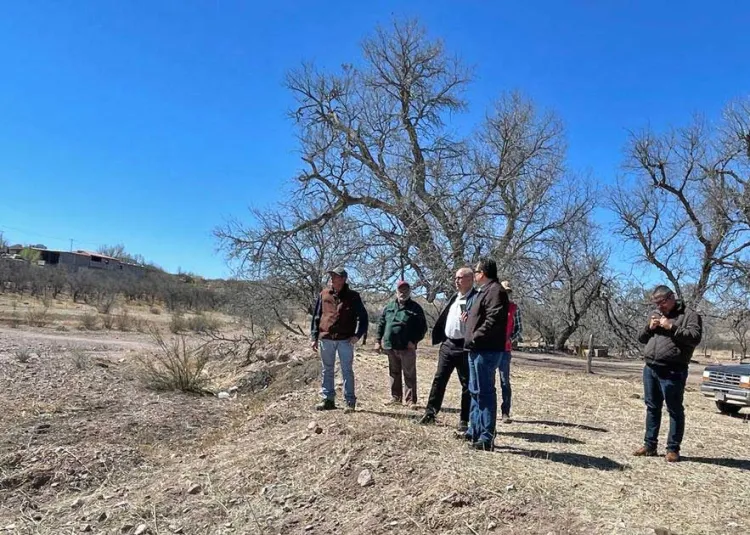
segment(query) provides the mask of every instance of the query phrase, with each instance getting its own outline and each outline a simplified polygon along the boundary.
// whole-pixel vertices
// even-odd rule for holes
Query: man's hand
[[[407,345],[407,349],[412,350],[416,350],[416,344],[410,341]]]
[[[659,327],[661,318],[659,317],[652,317],[649,322],[648,329],[653,331],[654,330],[658,327]]]
[[[359,340],[359,337],[355,336],[352,337],[348,339],[348,340],[351,345],[355,346]]]
[[[376,343],[376,349],[377,353],[381,353],[383,352],[382,343],[379,339]]]
[[[659,326],[667,330],[671,330],[673,326],[673,324],[670,320],[665,317],[661,317],[659,321]]]
[[[311,343],[311,348],[316,351],[318,350],[318,340],[313,340]]]
[[[468,311],[467,313],[466,311],[461,314],[460,319],[461,321],[466,322],[468,318]]]

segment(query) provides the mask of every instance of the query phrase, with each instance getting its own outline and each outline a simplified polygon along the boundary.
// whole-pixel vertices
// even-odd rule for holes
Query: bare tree
[[[750,175],[750,105],[745,101],[727,107],[720,124],[712,128],[705,120],[696,119],[690,126],[673,130],[661,135],[648,131],[632,136],[628,150],[626,165],[630,181],[621,183],[612,191],[611,202],[619,220],[619,233],[627,240],[637,245],[642,260],[655,267],[674,287],[679,295],[689,303],[697,304],[723,280],[722,273],[729,270],[731,278],[748,271],[750,246],[750,193],[747,186]]]
[[[584,321],[599,300],[606,283],[606,269],[608,254],[596,237],[596,229],[586,220],[557,230],[552,236],[547,245],[547,261],[539,264],[534,272],[536,276],[532,297],[528,300],[531,323],[537,328],[547,344],[552,344],[557,351],[564,349],[569,339],[580,327],[584,326]]]
[[[247,231],[240,226],[227,226],[216,234],[230,245],[231,256],[245,256],[263,264],[268,242],[298,235],[344,216],[355,224],[368,246],[358,270],[381,282],[409,273],[429,301],[449,290],[452,271],[481,254],[491,254],[509,269],[540,258],[541,244],[557,230],[582,217],[587,191],[569,178],[564,167],[565,147],[562,125],[553,114],[539,113],[531,102],[517,94],[504,97],[488,115],[478,134],[469,141],[459,137],[445,122],[467,107],[463,96],[470,80],[470,73],[456,58],[449,56],[441,42],[428,39],[423,29],[413,21],[378,29],[364,42],[362,66],[344,65],[337,74],[322,72],[309,64],[289,73],[286,83],[298,102],[293,115],[299,130],[303,170],[297,175],[292,198],[296,204],[312,199],[317,210],[291,225],[274,224],[268,230],[264,222],[272,213],[259,218],[262,234],[246,240]]]

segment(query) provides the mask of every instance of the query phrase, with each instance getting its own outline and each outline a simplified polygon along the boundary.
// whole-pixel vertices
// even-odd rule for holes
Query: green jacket
[[[416,344],[423,339],[427,331],[427,324],[424,312],[421,306],[410,298],[402,307],[395,298],[387,304],[379,321],[377,335],[377,340],[382,342],[383,349],[393,349],[397,350],[406,349],[409,342]]]

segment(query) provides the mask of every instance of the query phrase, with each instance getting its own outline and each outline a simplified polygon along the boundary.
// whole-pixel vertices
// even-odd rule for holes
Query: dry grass
[[[388,391],[387,363],[382,356],[360,351],[355,364],[359,400],[357,413],[313,412],[318,387],[316,359],[275,364],[275,381],[257,395],[244,388],[236,400],[152,393],[131,378],[138,368],[110,357],[108,367],[93,366],[70,376],[70,364],[54,355],[34,367],[35,375],[0,352],[0,372],[10,379],[9,388],[0,392],[0,403],[10,408],[0,415],[0,423],[6,431],[0,442],[0,527],[14,523],[19,533],[76,533],[89,523],[95,533],[119,533],[125,525],[146,524],[152,533],[168,533],[179,527],[187,534],[252,533],[377,535],[394,533],[499,534],[653,534],[656,527],[680,534],[750,533],[748,477],[750,470],[750,425],[742,418],[723,417],[691,386],[686,395],[688,429],[683,448],[685,462],[670,466],[660,458],[633,458],[629,454],[642,440],[644,411],[636,367],[629,377],[591,376],[514,361],[514,424],[500,426],[496,453],[473,452],[451,437],[458,404],[457,380],[453,379],[437,426],[418,426],[414,410],[383,407]],[[426,399],[435,364],[433,351],[419,357],[420,402]],[[261,369],[258,359],[245,367],[228,361],[222,364],[238,378]],[[373,485],[360,488],[356,479],[363,469],[372,471]],[[38,430],[41,423],[51,423],[49,430]],[[70,507],[80,497],[81,507]]]
[[[191,393],[201,393],[209,379],[204,372],[210,356],[211,348],[210,344],[202,343],[189,343],[185,336],[176,337],[167,342],[156,329],[150,333],[158,350],[154,353],[139,355],[136,359],[141,366],[140,375],[147,387],[157,391],[168,391],[173,390]]]

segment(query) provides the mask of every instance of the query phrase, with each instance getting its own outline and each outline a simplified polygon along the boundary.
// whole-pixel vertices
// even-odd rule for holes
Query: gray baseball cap
[[[344,278],[348,278],[348,274],[346,270],[342,267],[337,267],[332,269],[331,269],[327,272],[330,274],[334,274],[336,275]]]

